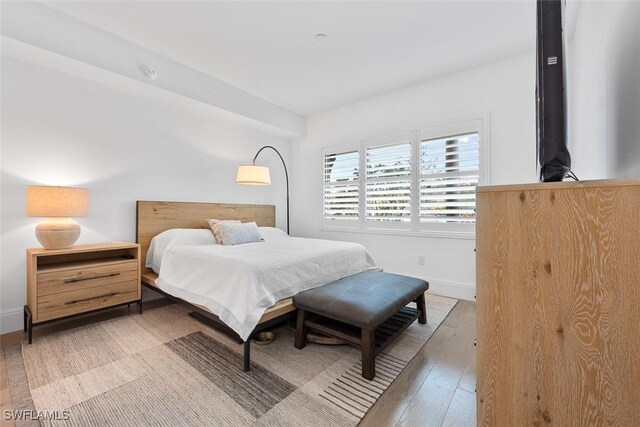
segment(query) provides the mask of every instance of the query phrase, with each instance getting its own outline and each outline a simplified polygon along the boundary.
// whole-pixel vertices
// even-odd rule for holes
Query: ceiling
[[[48,2],[48,6],[155,52],[213,76],[255,95],[293,111],[308,116],[359,100],[416,84],[516,54],[535,51],[535,1],[450,1],[412,2],[359,2],[305,1],[281,2],[132,1]],[[324,32],[328,37],[325,43],[318,43],[312,36]]]

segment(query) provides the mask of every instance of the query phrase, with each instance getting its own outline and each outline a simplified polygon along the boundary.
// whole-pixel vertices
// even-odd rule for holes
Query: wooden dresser
[[[28,332],[29,344],[32,340],[32,327],[36,325],[110,307],[139,303],[141,308],[140,267],[140,245],[132,243],[107,243],[103,244],[83,245],[61,250],[27,249],[27,305],[24,310],[24,330]]]
[[[592,181],[576,183],[555,183],[478,188],[477,194],[477,425],[496,426],[640,426],[640,181]]]

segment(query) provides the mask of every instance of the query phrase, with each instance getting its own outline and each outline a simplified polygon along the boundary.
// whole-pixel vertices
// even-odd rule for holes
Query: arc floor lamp
[[[260,166],[256,165],[256,161],[261,152],[266,149],[271,149],[278,155],[281,160],[284,167],[286,182],[286,208],[287,212],[286,219],[286,230],[289,235],[289,182],[287,166],[280,152],[273,146],[268,145],[260,148],[255,155],[252,162],[252,165],[242,165],[238,167],[236,181],[238,184],[249,185],[271,185],[270,174],[269,167]]]

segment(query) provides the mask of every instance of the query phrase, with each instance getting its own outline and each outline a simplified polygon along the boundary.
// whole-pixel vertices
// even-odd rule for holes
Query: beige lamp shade
[[[27,215],[33,217],[59,218],[84,217],[88,215],[88,190],[80,188],[41,186],[29,186],[27,189]]]
[[[269,169],[268,167],[259,166],[253,165],[243,165],[238,167],[236,181],[238,184],[255,185],[267,185],[271,184]]]

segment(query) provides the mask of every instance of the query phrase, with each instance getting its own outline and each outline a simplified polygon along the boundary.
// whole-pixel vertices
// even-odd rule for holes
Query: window
[[[411,169],[412,147],[412,133],[407,133],[396,137],[386,138],[381,141],[367,141],[368,146],[365,150],[366,177],[365,196],[366,221],[370,224],[390,221],[408,224],[411,220]],[[394,144],[386,144],[389,140],[396,140]]]
[[[359,218],[359,158],[359,151],[340,152],[335,152],[329,153],[324,155],[323,171],[324,171],[324,186],[323,190],[324,194],[324,219],[330,221],[357,221]]]
[[[475,228],[475,189],[481,183],[487,183],[482,168],[486,168],[488,156],[483,137],[486,116],[380,137],[368,138],[349,148],[338,149],[334,147],[323,150],[323,187],[324,225],[365,229],[383,229],[441,233],[447,235],[471,236]]]
[[[471,223],[475,222],[475,189],[479,182],[479,135],[478,132],[443,138],[421,140],[419,148],[420,166],[419,190],[420,206],[419,214],[421,223]]]

